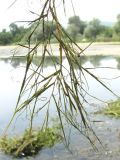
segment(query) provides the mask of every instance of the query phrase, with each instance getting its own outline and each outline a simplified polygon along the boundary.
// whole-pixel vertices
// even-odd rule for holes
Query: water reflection
[[[118,69],[120,69],[120,57],[108,56],[98,55],[94,55],[96,56],[82,56],[78,59],[79,63],[79,64],[84,65],[87,63],[88,63],[94,67],[95,68],[100,67],[102,63],[102,61],[106,61],[106,62],[111,60],[115,60],[117,64],[116,67]],[[75,64],[74,68],[75,66],[75,69],[78,69],[78,65]],[[109,63],[109,66],[107,66],[104,62],[104,66],[108,67],[112,64]]]
[[[11,58],[1,58],[0,61],[2,61],[7,64],[12,64],[10,65],[14,68],[17,68],[18,66],[25,65],[26,61],[26,58],[24,57],[15,57]]]
[[[46,56],[45,59],[41,57],[37,56],[36,58],[35,56],[32,63],[37,66],[39,66],[41,63],[41,61],[44,61],[43,67],[45,68],[51,66],[53,66],[59,64],[59,57],[55,56],[49,57],[51,56]],[[26,62],[26,57],[13,57],[11,58],[1,58],[0,61],[4,61],[4,63],[7,63],[12,65],[12,67],[16,68],[20,66],[25,66]],[[65,58],[66,57],[63,57],[63,61]]]
[[[120,57],[110,56],[105,56],[99,55],[97,56],[82,56],[79,58],[79,62],[82,66],[83,65],[88,62],[90,62],[93,66],[94,67],[100,67],[102,60],[108,60],[112,59],[116,60],[117,64],[117,69],[120,69]],[[46,59],[42,59],[42,57],[36,56],[38,57],[34,57],[33,62],[34,65],[39,66],[41,63],[41,61],[44,61],[44,63],[43,67],[45,68],[51,66],[58,65],[59,63],[59,57],[53,56],[54,57],[50,57],[48,56],[44,58]],[[25,66],[26,62],[26,58],[24,57],[14,57],[12,58],[1,58],[0,61],[4,61],[4,63],[7,63],[13,65],[11,66],[15,68],[21,66]],[[75,63],[75,67],[77,70],[77,66]],[[65,59],[65,57],[63,57],[63,62]]]
[[[51,66],[58,65],[59,63],[59,57],[55,56],[49,57],[51,56],[47,56],[47,58],[46,56],[44,60],[42,57],[34,57],[33,62],[34,65],[39,66],[41,63],[41,61],[44,61],[43,67],[45,68]],[[64,56],[63,60],[65,58]]]
[[[115,58],[117,62],[117,67],[120,71],[120,57],[117,57]]]
[[[94,67],[99,67],[102,60],[109,59],[112,57],[103,56],[99,55],[97,56],[89,56],[88,59],[90,62]]]

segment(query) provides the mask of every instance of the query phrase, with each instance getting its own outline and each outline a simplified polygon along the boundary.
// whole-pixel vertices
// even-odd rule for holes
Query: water
[[[94,115],[93,112],[97,110],[103,106],[103,103],[97,100],[96,100],[89,96],[86,97],[90,104],[85,106],[90,113],[90,117],[93,122],[94,120],[93,127],[99,137],[102,141],[105,149],[99,148],[99,152],[95,152],[85,138],[79,135],[77,131],[73,131],[72,133],[70,146],[72,154],[67,150],[63,144],[58,144],[51,148],[42,150],[37,156],[30,158],[30,160],[34,159],[37,160],[60,160],[64,159],[75,160],[115,160],[119,159],[120,155],[119,150],[120,152],[120,125],[119,127],[120,120],[105,116],[101,115]],[[11,117],[14,110],[24,74],[25,68],[25,62],[26,62],[24,58],[16,58],[12,60],[8,58],[0,59],[0,91],[0,133],[2,134]],[[118,95],[120,94],[120,86],[119,84],[120,80],[119,75],[120,77],[120,58],[107,56],[92,56],[88,57],[82,57],[82,63],[84,67],[89,68],[89,71],[93,73],[103,79],[101,79],[108,87],[112,89],[112,91]],[[116,99],[116,97],[101,85],[97,82],[89,75],[85,73],[86,78],[88,82],[89,88],[88,93],[104,101],[108,101]],[[26,118],[26,113],[19,117],[15,120],[8,133],[11,134],[20,134],[27,126],[29,122]],[[48,72],[52,72],[54,69],[53,64],[48,57],[44,66],[44,73],[48,74]],[[0,159],[5,160],[9,160],[13,158],[11,157],[0,153]],[[33,67],[37,66],[39,59],[35,59],[33,63]],[[37,127],[37,122],[39,125],[39,116],[35,122]],[[67,65],[65,57],[63,63]],[[41,113],[41,117],[44,116],[44,112]],[[46,92],[46,96],[49,95],[49,92]],[[58,61],[58,57],[56,57],[55,60]],[[55,112],[53,109],[51,113]],[[99,120],[101,122],[95,122]],[[108,67],[110,68],[103,68]]]

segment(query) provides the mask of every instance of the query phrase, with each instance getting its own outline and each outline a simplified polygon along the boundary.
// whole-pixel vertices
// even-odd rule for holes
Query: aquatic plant
[[[111,115],[113,117],[120,118],[120,99],[119,99],[115,101],[113,101],[108,103],[107,107],[106,107],[97,113],[101,113],[107,115]]]
[[[0,138],[0,150],[7,154],[17,157],[23,157],[32,156],[36,154],[42,149],[47,147],[51,147],[58,142],[60,142],[62,139],[62,137],[59,132],[57,128],[57,131],[56,128],[47,128],[43,130],[37,129],[39,130],[32,130],[30,133],[28,128],[22,136],[13,137],[5,136]]]

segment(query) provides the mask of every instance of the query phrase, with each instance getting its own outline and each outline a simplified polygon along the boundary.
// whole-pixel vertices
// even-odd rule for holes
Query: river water
[[[82,136],[74,129],[71,134],[70,147],[70,151],[66,148],[64,144],[60,143],[51,148],[43,149],[39,154],[34,157],[28,158],[31,160],[35,159],[36,160],[63,160],[61,159],[70,160],[116,160],[120,159],[120,120],[107,116],[96,114],[93,113],[98,110],[105,105],[105,104],[89,96],[87,98],[88,102],[89,100],[89,105],[86,105],[86,108],[89,113],[90,118],[92,122],[93,129],[101,140],[104,147],[98,146],[99,151],[96,153],[87,140]],[[22,80],[24,75],[26,59],[24,58],[16,58],[12,59],[6,58],[2,58],[0,61],[0,69],[1,67],[0,74],[0,133],[2,134],[5,128],[9,122],[15,108],[15,106],[21,85]],[[115,94],[120,95],[120,58],[111,56],[89,56],[87,57],[83,57],[81,62],[84,67],[90,68],[91,72],[98,76]],[[87,74],[85,75],[89,85],[89,94],[98,98],[104,101],[111,101],[117,98],[89,75]],[[16,118],[9,130],[8,133],[14,135],[20,134],[27,127],[29,122],[24,113],[21,117]],[[48,57],[44,66],[44,70],[46,74],[54,69],[53,64]],[[0,152],[0,159],[5,160],[9,160],[13,159],[13,158]],[[37,66],[37,62],[39,61],[39,58],[36,58],[33,63],[34,66]],[[39,125],[39,116],[35,122],[37,127],[37,122]],[[63,63],[66,64],[66,60],[64,57]],[[44,116],[43,112],[40,117]],[[58,59],[56,56],[56,60]]]

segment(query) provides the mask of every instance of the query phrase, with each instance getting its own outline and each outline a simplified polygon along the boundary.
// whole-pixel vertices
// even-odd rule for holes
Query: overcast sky
[[[72,0],[75,10],[75,14],[80,16],[81,19],[87,21],[89,21],[93,19],[94,18],[98,18],[102,21],[107,21],[114,22],[116,21],[116,17],[120,12],[120,0]],[[13,0],[1,0],[0,7],[0,31],[4,28],[8,28],[8,27],[11,22],[23,20],[30,20],[34,18],[34,16],[28,11],[34,11],[39,13],[42,5],[41,2],[43,3],[44,0],[17,0],[17,1],[11,8],[7,8],[15,1]],[[66,4],[66,16],[64,15],[62,6],[60,2],[62,0],[56,0],[57,4],[58,15],[62,24],[64,25],[67,24],[67,21],[69,17],[74,15],[73,8],[72,10],[71,0],[65,0]]]

